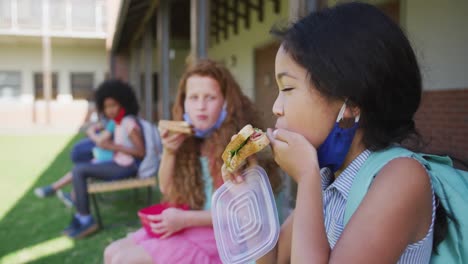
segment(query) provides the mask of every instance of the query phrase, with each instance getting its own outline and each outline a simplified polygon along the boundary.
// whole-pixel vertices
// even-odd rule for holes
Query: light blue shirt
[[[213,192],[213,181],[209,168],[209,162],[207,157],[200,157],[201,169],[204,184],[205,200],[204,210],[210,210],[211,208],[211,200]]]
[[[110,150],[105,149],[98,147],[94,147],[92,150],[93,155],[95,162],[101,162],[112,161],[114,152]],[[116,127],[115,121],[111,119],[112,120],[108,120],[104,129],[113,135],[115,131],[115,125]]]

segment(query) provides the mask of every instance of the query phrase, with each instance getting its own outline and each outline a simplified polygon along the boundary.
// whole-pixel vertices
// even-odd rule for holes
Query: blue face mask
[[[210,136],[214,131],[220,127],[226,118],[227,116],[226,104],[225,103],[220,114],[215,124],[211,127],[207,129],[203,130],[195,128],[194,129],[195,133],[194,136],[198,138],[206,138]],[[190,118],[188,114],[189,113],[184,113],[183,117],[184,121],[185,121],[191,125],[193,125],[193,123]]]
[[[355,117],[355,122],[352,127],[348,128],[341,128],[338,123],[342,120],[344,112],[346,108],[346,101],[342,107],[339,113],[338,117],[334,126],[332,130],[323,143],[317,150],[318,159],[320,168],[326,167],[330,168],[333,173],[337,171],[341,167],[348,152],[357,129],[358,128],[359,116]]]

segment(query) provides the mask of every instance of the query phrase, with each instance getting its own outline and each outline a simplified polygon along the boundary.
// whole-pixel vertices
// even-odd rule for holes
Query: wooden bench
[[[157,184],[156,177],[150,177],[148,178],[132,178],[107,182],[103,181],[98,181],[90,182],[88,186],[88,192],[90,196],[92,203],[96,213],[97,221],[100,228],[104,227],[99,210],[97,199],[97,195],[103,193],[134,189],[147,188],[148,193],[147,200],[148,204],[151,204],[152,194],[153,188],[155,188]]]

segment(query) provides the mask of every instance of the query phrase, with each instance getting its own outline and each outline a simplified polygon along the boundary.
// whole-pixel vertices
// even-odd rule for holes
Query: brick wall
[[[423,92],[422,102],[419,110],[416,115],[416,125],[423,137],[429,144],[425,151],[436,153],[445,153],[459,158],[468,163],[468,89],[461,89],[459,90],[427,91]]]

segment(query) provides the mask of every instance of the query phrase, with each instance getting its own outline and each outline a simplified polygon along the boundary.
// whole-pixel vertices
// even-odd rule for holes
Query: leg
[[[72,173],[71,171],[67,173],[61,178],[57,181],[52,184],[52,188],[56,191],[71,183],[72,181]]]
[[[116,175],[121,178],[128,177],[137,172],[136,166],[122,167],[113,162],[104,162],[106,163],[88,164],[80,164],[76,165],[72,172],[73,176],[73,188],[75,193],[76,201],[76,207],[79,213],[83,215],[89,215],[90,212],[89,207],[89,202],[87,190],[87,178],[91,177],[103,180],[115,179]]]
[[[72,162],[76,164],[79,163],[88,163],[93,159],[92,150],[95,145],[93,141],[87,138],[81,140],[74,145],[70,155]],[[57,181],[50,185],[45,186],[36,188],[34,192],[38,197],[42,198],[52,196],[58,190],[71,183],[72,181],[72,175],[70,171]]]
[[[148,254],[144,248],[138,245],[136,245],[132,240],[132,244],[120,251],[115,254],[110,263],[115,264],[124,264],[128,263],[139,264],[149,264],[153,263],[152,257]]]
[[[70,154],[70,157],[73,163],[76,163],[89,162],[93,159],[92,150],[94,146],[95,148],[95,143],[90,139],[88,138],[84,138],[75,144]]]
[[[70,225],[72,231],[68,234],[71,238],[82,238],[98,230],[99,226],[95,222],[90,213],[88,192],[87,191],[87,177],[96,178],[104,180],[114,178],[114,175],[123,175],[127,176],[136,172],[136,166],[126,167],[121,167],[112,161],[107,163],[100,163],[94,164],[90,163],[86,164],[79,164],[75,166],[72,172],[73,176],[73,187],[76,198],[75,204],[78,212],[75,216]],[[78,225],[74,224],[78,218]]]
[[[52,196],[54,194],[60,189],[69,184],[72,182],[72,173],[68,172],[61,178],[57,181],[52,184],[53,185],[48,185],[41,187],[36,188],[34,191],[36,195],[37,196],[41,198]]]
[[[120,252],[126,248],[128,248],[135,245],[131,238],[132,237],[127,236],[127,237],[117,240],[113,242],[105,248],[104,253],[104,264],[108,264],[112,263],[113,257],[119,252]]]

